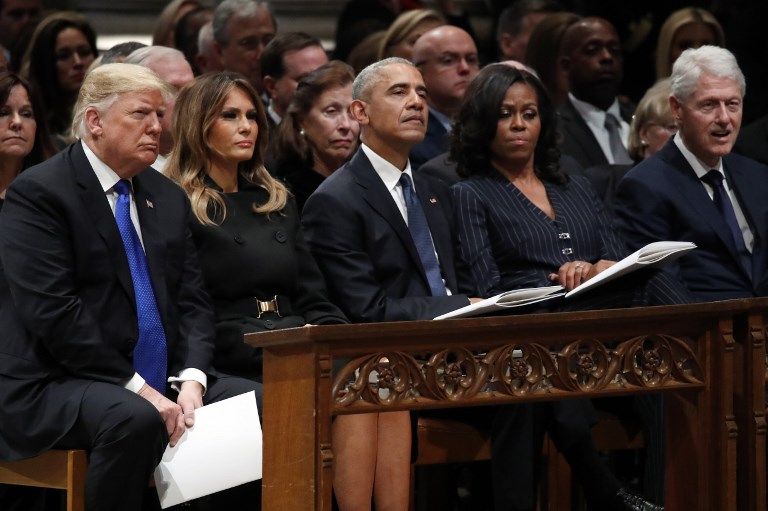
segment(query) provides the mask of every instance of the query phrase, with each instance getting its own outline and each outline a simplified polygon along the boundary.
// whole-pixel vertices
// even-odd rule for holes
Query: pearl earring
[[[303,137],[305,136],[305,132],[303,128],[302,127],[299,131],[299,135]]]

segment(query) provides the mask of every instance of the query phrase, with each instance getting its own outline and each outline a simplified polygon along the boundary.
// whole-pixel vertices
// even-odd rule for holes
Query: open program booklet
[[[693,243],[687,242],[662,241],[651,243],[623,259],[599,274],[566,293],[562,286],[552,286],[521,289],[506,292],[433,318],[437,320],[474,316],[510,308],[519,307],[563,296],[567,298],[580,294],[590,289],[642,268],[654,267],[674,261],[697,246]]]

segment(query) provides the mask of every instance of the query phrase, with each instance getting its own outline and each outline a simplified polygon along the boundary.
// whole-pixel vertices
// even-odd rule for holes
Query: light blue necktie
[[[131,184],[126,180],[121,180],[113,186],[118,195],[115,210],[116,221],[124,246],[129,265],[134,289],[139,331],[139,338],[133,353],[133,367],[145,380],[148,384],[163,394],[165,394],[167,366],[167,350],[165,334],[156,301],[149,273],[149,269],[144,251],[130,216],[131,192]]]
[[[413,188],[409,174],[402,173],[399,182],[402,188],[407,209],[408,227],[424,269],[430,288],[432,296],[446,296],[446,289],[442,279],[440,267],[436,255],[428,224],[420,202]]]

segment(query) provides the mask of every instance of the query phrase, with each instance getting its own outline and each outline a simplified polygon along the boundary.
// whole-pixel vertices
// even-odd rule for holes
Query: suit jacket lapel
[[[356,182],[364,189],[363,194],[364,199],[371,207],[375,211],[387,221],[402,243],[428,287],[426,274],[409,230],[400,212],[386,187],[361,149],[358,149],[349,164],[355,176]]]
[[[725,221],[706,191],[693,169],[671,139],[660,151],[661,157],[670,163],[674,170],[670,175],[671,179],[679,189],[682,196],[697,213],[698,217],[702,219],[719,237],[736,263],[738,267],[744,269],[741,260],[737,253],[731,232]]]
[[[135,298],[133,284],[123,243],[119,233],[114,215],[99,181],[84,153],[80,142],[72,146],[70,150],[70,160],[75,177],[80,189],[80,197],[97,231],[104,241],[116,273],[118,280],[130,298],[131,303],[135,308]]]
[[[157,172],[153,169],[149,168],[140,174],[133,178],[134,197],[136,204],[141,230],[142,240],[155,295],[159,311],[164,315],[169,300],[164,278],[165,258],[165,250],[158,218],[155,207],[155,201],[142,176],[145,172]],[[167,318],[163,317],[163,324],[167,324]]]
[[[739,165],[731,164],[731,160],[727,155],[723,160],[727,176],[736,195],[742,211],[746,218],[754,237],[752,256],[753,284],[759,284],[764,275],[764,271],[767,265],[766,258],[768,254],[766,250],[764,234],[767,227],[766,208],[762,206],[766,202],[766,197],[762,196],[760,192],[761,188],[752,185],[749,173]]]
[[[599,143],[584,119],[568,99],[561,108],[560,113],[561,117],[568,122],[563,123],[564,131],[568,131],[567,136],[572,137],[585,153],[587,153],[590,160],[597,162],[609,163]]]

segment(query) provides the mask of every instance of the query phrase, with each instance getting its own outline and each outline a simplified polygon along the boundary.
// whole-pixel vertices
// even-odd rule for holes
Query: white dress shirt
[[[118,194],[114,189],[114,185],[121,179],[119,175],[100,159],[90,148],[84,140],[82,146],[85,154],[104,192],[113,215],[115,214],[116,205]],[[191,380],[199,382],[203,386],[204,392],[207,387],[207,374],[196,368],[185,368],[176,376],[169,377],[168,381],[172,383],[172,387],[178,391],[180,382]],[[143,248],[144,247],[142,233],[140,226],[137,209],[133,193],[130,195],[130,217]],[[146,381],[138,373],[134,373],[133,377],[125,384],[125,388],[135,393],[141,389]]]
[[[600,109],[589,103],[579,100],[569,92],[568,97],[594,135],[609,163],[613,164],[615,163],[613,154],[611,150],[609,134],[605,126],[606,113],[612,113],[620,124],[620,135],[625,148],[627,147],[630,127],[622,118],[619,106],[618,99],[614,101],[607,111]]]
[[[717,164],[714,168],[710,168],[701,162],[686,146],[679,132],[674,135],[674,142],[696,174],[709,197],[714,200],[714,192],[711,186],[701,179],[705,175],[711,170],[717,170],[724,176],[723,184],[726,191],[732,204],[736,219],[743,236],[745,245],[748,251],[752,254],[754,241],[754,236],[751,231],[745,216],[740,205],[734,190],[730,186],[729,180],[724,171],[722,158],[719,159]]]
[[[410,177],[414,192],[417,194],[409,160],[407,161],[405,169],[401,171],[391,163],[376,153],[369,147],[361,142],[361,147],[364,153],[368,158],[375,171],[380,178],[391,195],[406,225],[408,225],[408,219],[407,208],[402,188],[399,181],[402,174],[406,173]],[[434,247],[434,240],[433,243],[433,250],[439,265],[439,257]],[[446,284],[446,290],[448,295],[453,294]],[[445,286],[445,279],[442,279]]]
[[[159,153],[156,159],[151,165],[151,167],[162,174],[164,174],[164,172],[168,159],[167,157],[160,154]]]

